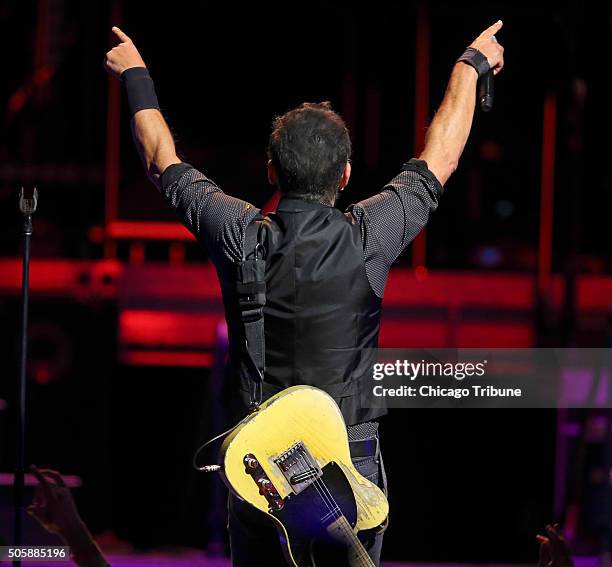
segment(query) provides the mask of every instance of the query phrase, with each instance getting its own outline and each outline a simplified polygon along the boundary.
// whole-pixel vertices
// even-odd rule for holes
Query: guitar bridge
[[[318,478],[322,476],[321,469],[316,461],[302,442],[297,442],[273,461],[279,468],[291,486],[295,494],[299,494],[310,485]]]

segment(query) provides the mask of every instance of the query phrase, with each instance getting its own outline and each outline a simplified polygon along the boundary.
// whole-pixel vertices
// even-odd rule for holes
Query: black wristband
[[[479,77],[481,77],[490,71],[490,66],[486,57],[483,53],[476,49],[469,46],[462,55],[456,62],[463,62],[475,68]]]
[[[132,117],[140,110],[152,108],[160,110],[153,82],[146,67],[133,67],[128,69],[121,74],[121,79],[125,86],[128,102],[130,117]]]

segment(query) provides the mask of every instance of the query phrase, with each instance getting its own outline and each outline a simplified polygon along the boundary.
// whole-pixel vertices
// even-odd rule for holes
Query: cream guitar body
[[[380,527],[388,516],[388,504],[385,496],[379,488],[359,474],[351,462],[346,427],[337,404],[326,392],[310,386],[294,386],[283,391],[268,400],[255,412],[246,417],[226,438],[221,448],[222,475],[229,488],[239,497],[270,516],[277,526],[288,564],[295,567],[321,567],[325,562],[317,562],[317,551],[324,550],[325,558],[334,554],[342,559],[335,566],[365,567],[374,565],[356,535],[359,531]]]

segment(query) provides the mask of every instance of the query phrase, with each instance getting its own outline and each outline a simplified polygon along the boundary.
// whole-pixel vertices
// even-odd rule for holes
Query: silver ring
[[[493,35],[490,37],[491,41],[492,41],[497,43],[497,39],[496,39],[495,35]]]

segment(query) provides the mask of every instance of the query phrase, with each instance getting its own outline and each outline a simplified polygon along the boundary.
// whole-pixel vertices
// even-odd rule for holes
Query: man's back
[[[282,199],[271,221],[277,228],[268,247],[267,301],[264,313],[266,344],[266,383],[271,389],[264,393],[273,393],[294,384],[309,384],[324,389],[339,402],[347,423],[353,423],[376,417],[358,410],[359,383],[369,368],[361,349],[376,347],[381,303],[368,282],[359,225],[337,209],[324,204],[294,199]]]
[[[372,367],[367,350],[377,346],[381,304],[389,268],[426,222],[436,208],[442,188],[423,161],[411,160],[379,193],[348,208],[345,214],[327,203],[283,197],[271,218],[272,230],[268,230],[266,280],[268,289],[264,314],[266,344],[264,398],[294,384],[311,384],[326,390],[338,403],[348,424],[371,420],[383,413],[382,409],[362,409],[359,398],[360,384]],[[161,179],[162,194],[177,211],[181,219],[206,247],[217,269],[222,288],[230,341],[230,373],[227,386],[228,394],[235,400],[238,413],[246,413],[249,401],[248,379],[238,371],[244,352],[244,341],[235,289],[237,264],[249,251],[245,249],[245,234],[248,226],[262,215],[250,204],[227,195],[211,180],[188,164],[182,163],[168,167]]]

